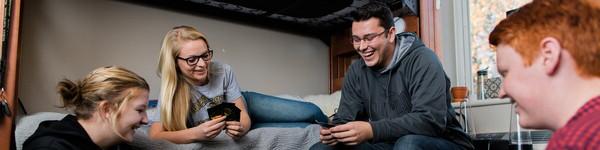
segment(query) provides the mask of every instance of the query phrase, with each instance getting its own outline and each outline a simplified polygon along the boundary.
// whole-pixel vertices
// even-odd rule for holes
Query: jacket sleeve
[[[356,67],[360,67],[358,63],[356,62],[351,65],[344,78],[340,103],[336,113],[332,121],[336,124],[341,124],[356,120],[357,115],[362,109],[364,104],[362,103],[361,98],[359,93],[361,89],[359,82],[359,78],[357,78],[357,71]]]
[[[411,65],[400,69],[404,69],[405,74],[391,77],[399,77],[405,80],[407,90],[412,106],[410,112],[399,117],[375,121],[371,122],[374,136],[373,142],[394,140],[402,136],[409,134],[414,134],[430,136],[440,136],[445,128],[446,124],[446,117],[448,109],[447,103],[447,87],[449,83],[442,67],[434,53],[429,50],[421,50],[418,56],[414,57],[414,61],[409,61]]]
[[[74,149],[78,146],[72,144],[65,139],[60,139],[56,137],[48,136],[43,136],[39,137],[36,137],[35,139],[27,141],[23,144],[23,150],[61,150]]]

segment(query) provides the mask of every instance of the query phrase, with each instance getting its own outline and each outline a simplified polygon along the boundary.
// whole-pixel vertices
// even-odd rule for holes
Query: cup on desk
[[[509,137],[509,150],[532,150],[533,148],[533,143],[530,130],[524,129],[520,126],[519,121],[519,116],[516,112],[515,103],[514,103],[512,104],[511,105],[510,120]]]

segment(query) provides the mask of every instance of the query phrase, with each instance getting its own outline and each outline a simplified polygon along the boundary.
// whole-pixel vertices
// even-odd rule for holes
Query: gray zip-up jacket
[[[396,35],[396,45],[391,62],[387,67],[377,70],[367,67],[362,59],[352,63],[344,78],[341,101],[333,122],[338,124],[356,120],[368,121],[372,127],[374,137],[370,142],[376,143],[381,142],[393,143],[400,137],[410,134],[415,134],[443,138],[463,146],[468,149],[473,149],[470,139],[462,130],[461,126],[455,117],[455,113],[451,104],[450,83],[436,55],[428,48],[412,33],[401,33]]]

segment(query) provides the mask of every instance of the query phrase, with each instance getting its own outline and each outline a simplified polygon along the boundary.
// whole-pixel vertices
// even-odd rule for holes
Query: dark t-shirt
[[[66,115],[63,119],[59,121],[57,120],[45,121],[41,123],[38,128],[33,135],[28,138],[23,144],[23,150],[37,150],[41,149],[56,150],[100,150],[101,148],[93,142],[85,130],[77,121],[77,117],[70,115]],[[130,149],[129,145],[123,144],[117,145],[109,149]]]

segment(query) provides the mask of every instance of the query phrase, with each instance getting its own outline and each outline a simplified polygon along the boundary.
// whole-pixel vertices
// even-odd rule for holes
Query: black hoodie
[[[101,148],[93,142],[85,130],[78,122],[76,117],[72,115],[66,115],[63,119],[59,121],[55,120],[49,121],[45,121],[41,123],[35,133],[28,138],[23,144],[23,150],[36,150],[40,149],[59,150],[100,150]],[[128,145],[124,144],[120,144],[113,147],[109,149],[131,149]]]
[[[339,109],[333,120],[336,124],[357,120],[367,121],[371,124],[373,132],[373,138],[370,142],[381,142],[392,143],[404,135],[413,134],[443,138],[463,146],[468,149],[473,149],[470,139],[462,130],[461,126],[455,117],[455,113],[451,104],[450,83],[436,55],[428,48],[412,33],[401,33],[396,35],[396,43],[392,59],[387,67],[380,69],[369,68],[362,59],[352,63],[345,76]]]

